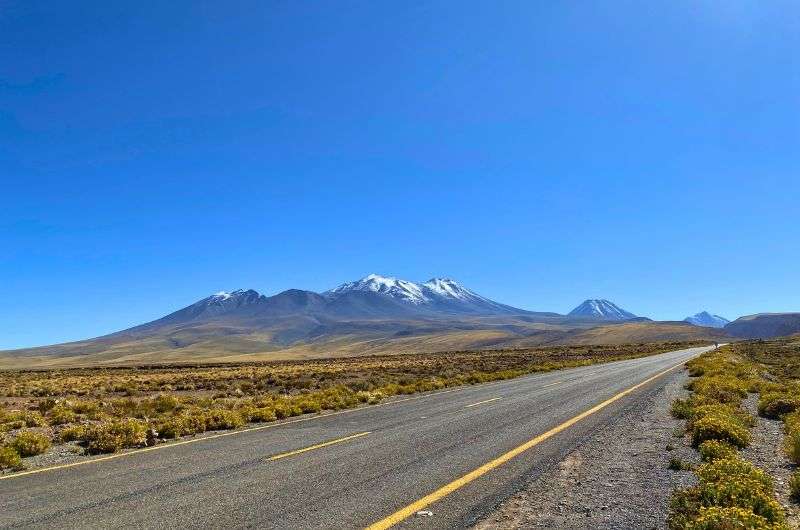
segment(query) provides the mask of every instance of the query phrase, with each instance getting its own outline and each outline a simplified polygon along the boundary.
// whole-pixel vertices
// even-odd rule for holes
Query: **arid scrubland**
[[[795,464],[800,464],[800,340],[796,337],[769,341],[751,341],[733,344],[703,355],[687,363],[692,379],[688,387],[691,392],[690,398],[674,401],[672,409],[673,415],[686,420],[686,429],[694,447],[698,449],[703,463],[696,468],[697,485],[688,489],[676,491],[673,497],[670,526],[675,529],[777,529],[788,528],[783,506],[776,500],[773,477],[740,456],[740,450],[751,443],[751,430],[757,420],[743,408],[743,401],[751,394],[758,393],[758,414],[766,418],[781,419],[785,427],[784,451]],[[796,470],[790,481],[794,502],[800,498],[800,475]]]
[[[216,430],[240,428],[249,423],[269,422],[303,414],[337,410],[375,403],[392,396],[513,378],[527,374],[644,356],[691,346],[698,343],[669,343],[602,346],[576,346],[515,350],[381,356],[325,360],[216,365],[187,365],[0,372],[0,469],[17,470],[25,467],[25,458],[45,452],[52,445],[70,443],[79,451],[89,454],[105,453],[157,444],[162,441]]]

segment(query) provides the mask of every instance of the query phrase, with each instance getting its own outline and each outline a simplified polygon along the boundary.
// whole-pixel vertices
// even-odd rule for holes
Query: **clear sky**
[[[587,297],[606,297],[639,315],[676,320],[706,308],[729,318],[755,312],[800,310],[800,4],[796,0],[544,1],[449,1],[57,2],[0,0],[0,278],[4,294],[0,310],[0,349],[93,337],[161,316],[216,291],[250,287],[269,295],[291,287],[320,291],[373,272],[415,280],[446,275],[493,299],[528,309],[566,312]]]

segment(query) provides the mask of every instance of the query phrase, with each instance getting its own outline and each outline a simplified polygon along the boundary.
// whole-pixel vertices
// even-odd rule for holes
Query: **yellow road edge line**
[[[581,420],[591,415],[678,367],[686,363],[687,359],[613,396],[542,434],[509,451],[472,471],[399,510],[383,519],[368,526],[366,530],[383,530],[388,529],[471,482],[553,436],[563,431]]]
[[[303,453],[328,446],[372,434],[368,431],[332,440],[300,449],[274,455],[268,458],[269,461],[273,461]]]
[[[483,404],[495,401],[502,399],[502,397],[496,397],[494,398],[493,398],[471,404],[466,406],[465,408],[469,408],[477,406]]]

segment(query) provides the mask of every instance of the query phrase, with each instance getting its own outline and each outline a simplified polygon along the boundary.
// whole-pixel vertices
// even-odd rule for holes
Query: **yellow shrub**
[[[85,436],[86,432],[86,427],[79,425],[71,425],[59,431],[59,439],[63,442],[67,442],[79,440],[83,440]]]
[[[717,440],[706,440],[699,445],[698,449],[700,453],[702,460],[706,462],[735,457],[738,454],[736,448],[726,442]]]
[[[0,470],[6,469],[13,470],[20,470],[24,468],[20,455],[13,447],[5,446],[0,448]]]
[[[692,441],[693,446],[697,447],[703,442],[707,440],[716,440],[728,442],[734,446],[741,448],[749,445],[750,439],[750,434],[748,430],[729,416],[714,414],[709,414],[693,422],[691,429]]]
[[[33,456],[44,453],[50,446],[50,439],[42,434],[30,431],[23,431],[18,433],[9,445],[22,457],[26,457]]]
[[[800,471],[796,471],[791,475],[789,483],[792,498],[796,501],[800,501]]]
[[[106,453],[113,453],[125,448],[145,446],[147,441],[147,427],[145,423],[134,419],[129,419],[88,427],[84,435],[84,440],[87,444],[87,452],[91,454]]]
[[[233,429],[241,427],[246,423],[243,417],[238,413],[233,411],[222,409],[213,409],[206,412],[205,417],[205,426],[206,430],[216,430]]]
[[[759,400],[758,409],[759,414],[765,417],[770,418],[777,419],[786,414],[791,413],[800,408],[800,395],[792,394],[784,392],[774,392],[761,395]]]
[[[698,394],[711,398],[722,403],[729,403],[738,404],[748,395],[748,383],[731,376],[723,375],[717,376],[705,376],[693,381],[690,386],[690,389]]]
[[[70,423],[76,420],[76,414],[71,410],[67,408],[60,406],[56,406],[52,408],[48,414],[48,420],[51,425],[60,425]]]
[[[800,464],[800,428],[795,427],[787,433],[784,442],[784,450],[792,461],[796,464]]]
[[[723,507],[713,506],[700,508],[697,518],[693,521],[689,522],[684,528],[686,530],[779,530],[784,525],[776,525],[771,523],[765,518],[755,514],[750,510],[737,507]]]

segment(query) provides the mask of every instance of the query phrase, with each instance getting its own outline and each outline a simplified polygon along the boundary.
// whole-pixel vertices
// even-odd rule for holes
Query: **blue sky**
[[[251,287],[270,294],[292,287],[319,290],[374,272],[416,280],[447,275],[494,299],[528,309],[566,312],[587,297],[607,297],[638,314],[674,320],[706,308],[730,318],[754,312],[800,310],[798,215],[800,208],[800,4],[792,0],[717,0],[541,2],[535,1],[479,2],[269,1],[247,2],[0,2],[0,275],[6,297],[0,307],[0,349],[87,338],[153,319],[218,290]]]

